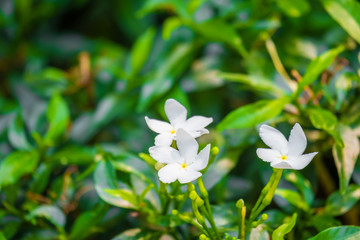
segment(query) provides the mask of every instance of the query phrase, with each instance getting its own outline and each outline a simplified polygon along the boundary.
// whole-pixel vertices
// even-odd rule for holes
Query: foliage
[[[145,1],[55,0],[2,0],[0,7],[0,239],[196,239],[205,237],[198,228],[188,190],[177,182],[166,185],[159,182],[157,175],[158,165],[148,154],[149,147],[153,146],[155,134],[146,127],[144,116],[166,120],[163,106],[167,98],[174,98],[183,104],[191,114],[213,117],[214,121],[209,127],[211,133],[198,139],[201,150],[208,142],[213,146],[208,167],[204,170],[202,179],[212,206],[206,210],[213,214],[217,228],[224,239],[238,237],[238,226],[243,224],[249,239],[324,239],[359,238],[360,163],[359,159],[360,113],[360,5],[356,0],[285,1],[281,0],[223,0],[149,0]],[[306,169],[300,171],[284,170],[278,189],[273,188],[274,201],[265,205],[261,216],[250,221],[249,217],[262,188],[267,185],[272,170],[255,155],[256,148],[264,146],[256,132],[261,123],[269,124],[287,133],[296,122],[301,124],[308,139],[307,152],[320,152]],[[205,199],[203,190],[198,198]],[[242,197],[243,204],[235,204]]]

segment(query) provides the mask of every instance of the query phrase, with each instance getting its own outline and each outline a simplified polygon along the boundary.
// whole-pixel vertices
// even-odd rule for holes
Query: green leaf
[[[165,20],[162,31],[162,36],[164,40],[169,40],[171,36],[172,33],[178,28],[183,25],[183,23],[181,19],[177,17],[170,17]]]
[[[108,124],[115,119],[122,116],[128,116],[133,111],[135,104],[135,98],[131,96],[120,94],[111,93],[106,96],[102,98],[100,102],[97,105],[94,114],[88,113],[84,114],[74,122],[71,134],[72,139],[78,142],[83,143],[87,141]]]
[[[326,10],[331,16],[337,22],[346,30],[348,34],[352,37],[360,44],[360,3],[355,0],[321,0]]]
[[[15,183],[23,176],[27,174],[32,173],[35,169],[37,165],[39,158],[39,154],[35,151],[14,151],[9,155],[1,162],[0,171],[0,187]]]
[[[272,235],[272,239],[275,240],[283,240],[285,235],[291,231],[295,225],[297,217],[297,213],[294,213],[291,218],[290,220],[285,223],[281,225],[276,229],[274,231]]]
[[[195,50],[196,48],[195,44],[189,43],[183,43],[177,45],[173,51],[170,51],[171,55],[164,58],[160,66],[158,66],[153,76],[142,86],[140,99],[137,108],[138,111],[143,111],[153,103],[160,98],[169,91],[175,82],[178,78],[185,70],[188,67],[196,52]]]
[[[37,208],[31,211],[26,217],[28,220],[34,219],[37,217],[42,217],[47,219],[56,226],[61,228],[65,227],[66,221],[66,217],[62,210],[61,211],[58,207],[51,205],[42,205]]]
[[[338,227],[335,227],[329,228],[321,232],[315,236],[309,239],[310,240],[345,240],[345,239],[349,240],[353,240],[360,239],[360,227],[354,226],[342,226]]]
[[[84,146],[78,145],[69,145],[62,148],[60,149],[53,154],[50,158],[54,162],[56,162],[65,165],[69,165],[74,164],[80,166],[84,165],[86,166],[94,162],[95,152],[96,154],[95,148],[91,147]]]
[[[221,19],[212,18],[212,19],[206,21],[193,26],[194,25],[189,25],[195,28],[195,30],[207,38],[211,41],[217,41],[226,43],[233,47],[236,50],[243,56],[247,56],[248,54],[244,47],[243,43],[241,38],[234,27],[230,24]]]
[[[338,54],[344,51],[344,46],[341,45],[336,48],[332,49],[331,49],[325,52],[313,60],[311,62],[308,66],[306,70],[305,74],[298,85],[298,90],[297,88],[296,96],[299,96],[303,90],[306,86],[312,84],[318,77],[322,72],[328,68]]]
[[[90,211],[86,211],[81,213],[76,219],[76,220],[72,226],[70,233],[69,240],[77,240],[86,239],[89,235],[93,234],[94,229],[102,220],[105,215],[108,211],[110,207],[110,205],[106,204],[102,201],[101,203],[95,206],[95,208]]]
[[[142,34],[137,40],[134,45],[131,51],[130,60],[131,67],[130,76],[135,77],[133,76],[139,75],[138,74],[144,65],[146,61],[153,46],[153,44],[156,32],[155,28],[150,28]]]
[[[297,192],[293,190],[287,189],[282,189],[278,188],[275,192],[275,195],[282,197],[287,200],[290,204],[296,207],[305,211],[307,211],[309,210],[309,206],[308,205],[301,195]]]
[[[336,142],[340,147],[344,147],[344,144],[342,139],[338,132],[335,128],[337,126],[338,122],[338,121],[335,115],[331,112],[327,110],[320,107],[319,107],[308,109],[309,113],[310,120],[315,128],[321,129],[326,131],[327,132],[331,135],[332,135]]]
[[[301,16],[310,11],[310,7],[309,3],[305,0],[288,1],[286,0],[276,0],[276,2],[281,11],[287,15],[287,16],[296,18]]]
[[[61,137],[65,134],[66,130],[67,127],[70,121],[70,117],[69,110],[67,104],[63,98],[59,94],[55,94],[51,99],[48,105],[47,112],[47,116],[49,123],[49,127],[47,132],[45,136],[45,140],[48,144],[52,145]]]
[[[344,148],[336,144],[333,145],[333,154],[339,177],[340,185],[340,192],[345,193],[347,186],[349,182],[355,166],[360,151],[359,144],[360,146],[359,140],[356,133],[349,127],[344,125],[340,125],[339,129],[340,129],[341,136],[344,141]]]
[[[32,148],[31,144],[28,141],[26,136],[25,127],[22,119],[20,114],[16,113],[13,120],[9,126],[8,133],[8,138],[12,146],[17,149],[22,150],[31,150]]]
[[[94,174],[95,189],[100,198],[106,202],[112,205],[124,208],[136,209],[136,206],[132,203],[120,197],[116,197],[107,193],[108,189],[117,190],[119,189],[117,180],[116,179],[116,173],[111,161],[106,160],[100,160],[97,164]]]
[[[328,228],[337,226],[341,226],[342,224],[340,221],[331,216],[327,215],[319,215],[321,214],[313,216],[312,216],[309,223],[310,226],[314,226],[318,232],[320,232]]]
[[[265,78],[258,76],[247,75],[239,73],[233,73],[219,72],[217,75],[218,77],[229,81],[238,82],[244,84],[257,91],[262,91],[268,93],[274,93],[275,95],[282,96],[284,95],[284,91],[280,88],[273,82]]]
[[[149,237],[149,233],[139,228],[134,228],[136,229],[130,229],[126,230],[120,234],[112,238],[111,240],[140,240],[151,239],[147,237]]]
[[[137,206],[138,204],[138,202],[136,196],[130,190],[126,189],[104,189],[106,193],[114,197],[119,198],[120,198],[131,203],[132,205]]]
[[[0,232],[0,240],[7,240],[3,234],[3,233]]]
[[[274,100],[261,100],[257,102],[243,106],[231,112],[217,125],[217,129],[220,131],[227,129],[240,128],[253,127],[258,124],[265,121],[275,117],[280,114],[284,107],[289,101],[289,97],[284,97]]]
[[[351,186],[347,187],[344,194],[341,194],[339,190],[331,194],[328,198],[326,202],[325,211],[325,213],[335,216],[343,215],[344,214],[352,208],[360,199],[360,186],[358,185],[349,185]]]
[[[313,203],[314,199],[314,195],[313,191],[311,187],[310,181],[305,178],[299,171],[286,171],[284,176],[286,180],[294,184],[296,188],[300,191],[304,199],[308,206],[311,206]]]

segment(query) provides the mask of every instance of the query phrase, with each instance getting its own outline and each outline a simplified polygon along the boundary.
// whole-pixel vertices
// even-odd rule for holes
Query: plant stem
[[[213,216],[209,199],[209,196],[207,191],[205,187],[201,176],[198,179],[198,182],[200,193],[203,199],[204,199],[205,205],[206,208],[203,209],[207,211],[207,214],[206,214],[210,224],[214,231],[218,239],[222,239],[221,238],[220,234],[216,226]]]
[[[250,227],[253,221],[254,221],[264,208],[270,204],[274,195],[276,189],[280,180],[282,175],[283,169],[279,169],[273,168],[273,172],[268,184],[265,186],[259,198],[263,197],[260,204],[256,204],[259,205],[257,208],[253,207],[249,220]]]

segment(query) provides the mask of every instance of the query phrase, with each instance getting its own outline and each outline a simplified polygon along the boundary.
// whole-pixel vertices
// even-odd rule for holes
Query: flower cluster
[[[155,146],[149,148],[149,152],[152,158],[161,163],[166,164],[158,173],[159,179],[164,183],[170,183],[177,180],[181,183],[188,183],[194,181],[202,175],[200,171],[207,167],[210,151],[210,143],[198,153],[199,146],[195,138],[210,132],[205,127],[209,125],[214,119],[201,116],[194,116],[188,119],[187,118],[187,112],[186,108],[174,99],[168,99],[165,104],[165,113],[171,123],[145,117],[146,122],[150,129],[159,134],[155,138]],[[174,141],[176,142],[177,149],[171,146]]]

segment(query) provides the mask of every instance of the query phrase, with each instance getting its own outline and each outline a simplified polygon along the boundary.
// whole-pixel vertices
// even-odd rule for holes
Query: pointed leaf
[[[332,240],[349,239],[353,240],[360,239],[360,227],[354,226],[341,226],[339,227],[335,227],[329,228],[321,232],[315,236],[309,239],[310,240]]]
[[[272,239],[275,240],[283,240],[285,235],[291,231],[295,225],[297,217],[297,213],[294,213],[291,218],[290,220],[285,223],[281,225],[276,229],[274,231],[272,235]]]
[[[289,97],[284,97],[274,100],[261,100],[257,102],[243,106],[231,112],[218,124],[217,128],[220,132],[226,129],[240,128],[253,127],[258,124],[265,121],[275,117],[280,114],[284,107],[289,101]]]
[[[351,36],[360,44],[360,3],[355,0],[321,0],[326,10],[334,20],[340,24],[345,30]]]
[[[341,45],[336,48],[332,49],[329,50],[319,56],[313,60],[311,62],[308,66],[305,73],[304,77],[303,77],[298,85],[298,88],[296,94],[297,96],[301,94],[301,93],[305,87],[306,86],[314,82],[323,71],[327,69],[333,61],[337,55],[343,51],[344,51],[344,47]]]

